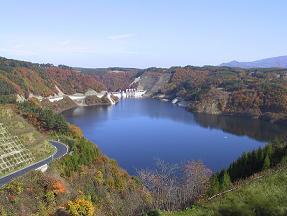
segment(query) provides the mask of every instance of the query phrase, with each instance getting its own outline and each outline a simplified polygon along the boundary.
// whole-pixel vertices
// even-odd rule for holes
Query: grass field
[[[275,215],[273,216],[287,215],[287,183],[287,166],[282,164],[280,169],[272,170],[265,172],[263,177],[242,185],[239,189],[226,194],[220,197],[215,198],[209,202],[201,203],[196,205],[192,208],[184,211],[178,212],[166,212],[161,215],[166,216],[193,216],[197,215],[201,216],[216,215],[242,215],[246,216],[265,215]]]
[[[2,160],[2,164],[8,164],[11,168],[14,163],[15,165],[14,170],[9,169],[9,171],[5,170],[2,166],[2,173],[0,168],[0,176],[3,175],[8,174],[7,172],[12,172],[22,167],[45,158],[46,158],[54,152],[54,148],[50,144],[45,136],[40,133],[21,117],[16,114],[10,107],[6,106],[0,106],[0,122],[2,125],[2,129],[6,134],[4,139],[0,140],[0,147],[2,151],[0,158]]]

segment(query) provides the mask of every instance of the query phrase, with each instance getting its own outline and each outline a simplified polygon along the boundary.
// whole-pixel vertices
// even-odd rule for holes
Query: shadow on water
[[[194,120],[201,126],[206,128],[219,129],[225,132],[235,134],[241,136],[247,136],[254,139],[261,141],[270,141],[278,137],[282,137],[287,135],[287,127],[285,126],[273,124],[269,122],[257,119],[251,119],[248,117],[229,116],[219,115],[198,114],[194,114]]]

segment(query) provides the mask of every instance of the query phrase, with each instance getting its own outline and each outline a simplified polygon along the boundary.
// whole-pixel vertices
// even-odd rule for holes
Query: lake
[[[241,117],[209,115],[205,114],[196,114],[189,112],[182,108],[167,102],[163,102],[155,99],[125,99],[113,106],[105,106],[79,107],[75,109],[66,111],[63,114],[67,121],[80,127],[83,131],[85,136],[99,146],[103,153],[118,161],[119,164],[131,174],[136,174],[136,169],[152,168],[156,159],[160,159],[172,163],[180,163],[190,160],[202,160],[208,167],[214,171],[227,167],[244,152],[252,150],[263,146],[270,140],[285,133],[286,129],[264,121]]]

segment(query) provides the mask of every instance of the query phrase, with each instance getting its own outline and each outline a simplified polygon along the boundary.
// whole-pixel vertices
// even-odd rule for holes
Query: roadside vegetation
[[[24,119],[20,116],[16,114],[15,110],[10,106],[0,106],[0,124],[1,122],[8,133],[10,137],[3,137],[8,141],[0,144],[0,148],[8,155],[12,150],[7,146],[8,142],[14,141],[19,145],[23,144],[23,147],[19,146],[17,151],[21,150],[26,155],[30,158],[25,158],[25,160],[19,155],[15,154],[14,156],[9,157],[5,157],[5,163],[9,164],[10,163],[14,164],[16,159],[18,162],[27,161],[23,164],[18,165],[24,166],[29,164],[46,158],[50,156],[55,150],[48,141],[47,137],[39,132]],[[19,169],[21,167],[16,166],[15,169]],[[10,170],[11,172],[16,170]],[[31,157],[29,156],[31,153]]]

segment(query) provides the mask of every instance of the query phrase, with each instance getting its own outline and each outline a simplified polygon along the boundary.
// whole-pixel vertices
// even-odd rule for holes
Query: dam
[[[114,96],[118,98],[119,100],[127,98],[138,98],[143,97],[146,92],[145,90],[140,90],[129,88],[130,89],[121,90],[114,92],[103,91],[99,92],[93,91],[89,91],[83,94],[84,93],[78,93],[71,95],[66,95],[64,94],[51,96],[46,98],[51,102],[59,101],[61,100],[65,97],[68,97],[75,102],[80,105],[84,105],[85,104],[85,100],[87,96],[96,96],[100,98],[104,97],[105,96],[110,100],[111,104],[115,104],[115,102],[112,98],[111,96]],[[41,97],[37,97],[40,101],[44,99],[44,98]]]
[[[121,91],[122,90],[115,92],[111,92],[112,95],[118,97],[119,99],[128,98],[136,98],[143,97],[146,92],[145,90],[129,89],[125,89],[127,90]]]

